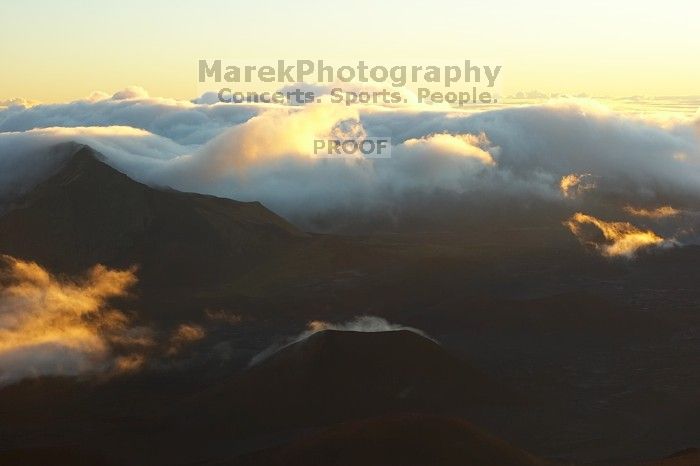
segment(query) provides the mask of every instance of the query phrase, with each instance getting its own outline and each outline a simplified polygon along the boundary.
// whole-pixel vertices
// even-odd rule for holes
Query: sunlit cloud
[[[492,156],[488,151],[490,142],[484,133],[477,135],[467,134],[453,135],[441,133],[418,139],[410,139],[404,142],[403,146],[408,149],[419,150],[430,152],[437,152],[447,155],[455,155],[474,159],[485,165],[494,165],[495,162]]]
[[[206,334],[204,330],[201,326],[193,324],[180,324],[175,330],[170,337],[168,347],[166,351],[168,355],[173,356],[179,353],[186,346],[190,344],[203,339]]]
[[[1,281],[0,296],[0,385],[26,377],[45,375],[71,375],[134,368],[134,353],[152,343],[148,329],[134,327],[127,314],[109,306],[110,299],[126,296],[137,280],[135,270],[112,270],[100,265],[93,267],[83,278],[69,279],[56,277],[37,264],[3,255],[0,276]]]
[[[593,247],[606,257],[620,257],[633,258],[641,250],[654,247],[668,247],[675,244],[674,240],[665,239],[650,230],[643,230],[627,222],[607,222],[592,216],[581,213],[576,213],[564,223],[581,242]],[[597,238],[584,230],[584,225],[592,225],[602,234],[602,238]]]
[[[136,353],[117,357],[114,362],[114,368],[117,373],[129,373],[138,371],[144,368],[146,364],[147,360],[145,355]]]
[[[635,208],[631,206],[625,206],[624,210],[631,215],[639,217],[643,217],[647,218],[656,219],[676,216],[680,214],[681,211],[670,206],[662,206],[657,208],[651,209],[639,208]]]
[[[560,181],[560,190],[563,196],[567,198],[575,198],[590,190],[595,189],[596,185],[595,180],[591,174],[578,174],[572,173],[562,177]]]
[[[216,174],[230,172],[239,173],[251,166],[265,164],[286,157],[313,159],[314,140],[331,136],[338,127],[338,123],[347,120],[357,120],[359,117],[356,111],[342,106],[328,104],[326,105],[309,105],[300,110],[296,109],[288,109],[270,110],[245,122],[226,132],[206,147],[202,155],[206,160],[198,160],[198,166],[206,166],[206,174],[213,178]]]
[[[145,99],[149,97],[148,93],[143,87],[137,86],[129,86],[122,90],[115,93],[112,97],[113,100],[142,99]]]

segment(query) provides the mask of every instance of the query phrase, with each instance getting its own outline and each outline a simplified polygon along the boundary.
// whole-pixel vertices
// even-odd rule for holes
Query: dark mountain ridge
[[[126,267],[136,264],[140,267],[140,278],[154,284],[195,286],[217,277],[228,276],[253,267],[256,262],[288,244],[306,238],[304,233],[257,202],[241,202],[210,196],[153,188],[135,181],[106,164],[102,156],[87,146],[75,144],[66,147],[68,154],[58,170],[15,203],[13,207],[0,218],[0,252],[38,263],[56,272],[79,273],[98,263],[116,267]]]

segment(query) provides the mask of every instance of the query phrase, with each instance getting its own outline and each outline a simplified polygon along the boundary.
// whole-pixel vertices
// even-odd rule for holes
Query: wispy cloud
[[[562,177],[559,184],[562,195],[567,198],[575,198],[590,190],[595,189],[596,185],[595,180],[590,173],[580,174],[571,173]]]
[[[126,314],[110,306],[109,301],[114,298],[127,296],[130,289],[137,281],[134,269],[124,270],[112,270],[100,265],[93,267],[84,277],[69,279],[56,277],[37,264],[3,256],[0,277],[0,385],[26,377],[45,375],[69,375],[116,370],[130,370],[136,367],[137,351],[153,344],[150,333],[146,328],[134,327]]]
[[[187,345],[203,339],[206,334],[205,330],[200,326],[195,324],[187,323],[185,324],[181,324],[177,327],[169,338],[168,347],[166,352],[169,356],[173,356],[177,354]]]
[[[582,242],[592,246],[607,257],[620,257],[633,258],[641,250],[654,247],[669,247],[677,243],[671,239],[665,239],[650,230],[643,230],[627,222],[607,222],[592,216],[581,213],[577,213],[565,222],[571,232]],[[602,238],[598,239],[584,231],[584,225],[592,225],[602,234]]]
[[[670,206],[663,206],[655,208],[650,209],[640,208],[635,208],[631,206],[625,206],[624,210],[631,215],[639,217],[644,217],[654,219],[664,218],[679,215],[681,211]]]

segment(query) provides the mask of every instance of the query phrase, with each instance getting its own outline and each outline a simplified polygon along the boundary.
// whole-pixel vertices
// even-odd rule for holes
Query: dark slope
[[[36,187],[0,219],[0,252],[21,258],[34,260],[54,270],[75,273],[99,263],[122,267],[138,264],[141,268],[140,277],[150,283],[193,286],[252,267],[260,259],[304,236],[302,232],[257,202],[246,203],[202,195],[155,189],[134,181],[101,161],[100,156],[87,146],[73,145],[73,153],[56,173]]]
[[[667,457],[656,461],[644,462],[636,466],[696,466],[700,465],[700,449],[696,448],[690,448],[679,452],[678,452]]]
[[[283,349],[263,362],[208,388],[196,380],[203,375],[197,371],[149,376],[145,374],[99,382],[59,378],[31,380],[0,389],[0,418],[8,420],[7,426],[0,425],[0,438],[5,436],[16,450],[11,454],[32,459],[51,448],[73,447],[79,439],[94,452],[118,464],[187,464],[199,461],[224,461],[244,453],[274,446],[309,431],[352,420],[406,413],[458,416],[495,404],[509,409],[517,399],[485,375],[430,340],[409,331],[371,333],[324,331]],[[413,429],[394,433],[407,436],[406,442],[413,443]],[[90,452],[74,449],[76,459]],[[441,445],[434,444],[429,454],[436,454]],[[67,464],[82,464],[78,460]]]
[[[410,331],[395,331],[370,333],[343,331],[322,331],[283,349],[266,360],[236,376],[194,397],[185,404],[180,414],[183,428],[195,432],[213,442],[212,447],[233,438],[240,439],[327,425],[341,421],[402,412],[416,412],[468,414],[490,405],[516,405],[520,400],[487,376],[431,340]]]
[[[419,415],[400,415],[345,423],[306,437],[283,447],[257,452],[217,466],[394,466],[540,466],[550,464],[485,433],[458,419]]]
[[[429,339],[411,331],[359,332],[328,330],[313,334],[308,338],[288,346],[247,371],[244,382],[240,387],[259,394],[268,391],[271,397],[285,393],[293,399],[313,401],[314,404],[331,406],[346,405],[347,413],[355,413],[377,402],[376,410],[381,406],[431,407],[456,402],[468,404],[513,402],[513,398],[482,373]]]
[[[104,458],[90,453],[86,453],[77,447],[41,448],[34,448],[0,451],[0,464],[11,466],[44,466],[48,465],[55,466],[115,466],[115,464]]]

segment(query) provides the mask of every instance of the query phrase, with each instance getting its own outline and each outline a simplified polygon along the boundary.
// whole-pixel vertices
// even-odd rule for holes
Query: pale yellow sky
[[[83,98],[96,89],[111,93],[130,85],[140,85],[157,97],[193,98],[197,91],[197,59],[212,57],[244,59],[309,58],[388,60],[446,60],[483,59],[503,64],[503,93],[536,90],[547,93],[583,93],[599,96],[660,95],[699,95],[700,87],[700,37],[696,30],[700,6],[695,0],[676,0],[643,2],[627,0],[613,2],[589,1],[579,3],[548,0],[521,2],[513,0],[472,1],[440,0],[425,2],[360,0],[352,2],[301,0],[294,2],[279,0],[236,1],[208,0],[195,2],[180,0],[62,1],[28,0],[0,2],[0,58],[0,100],[18,97],[50,102]]]

